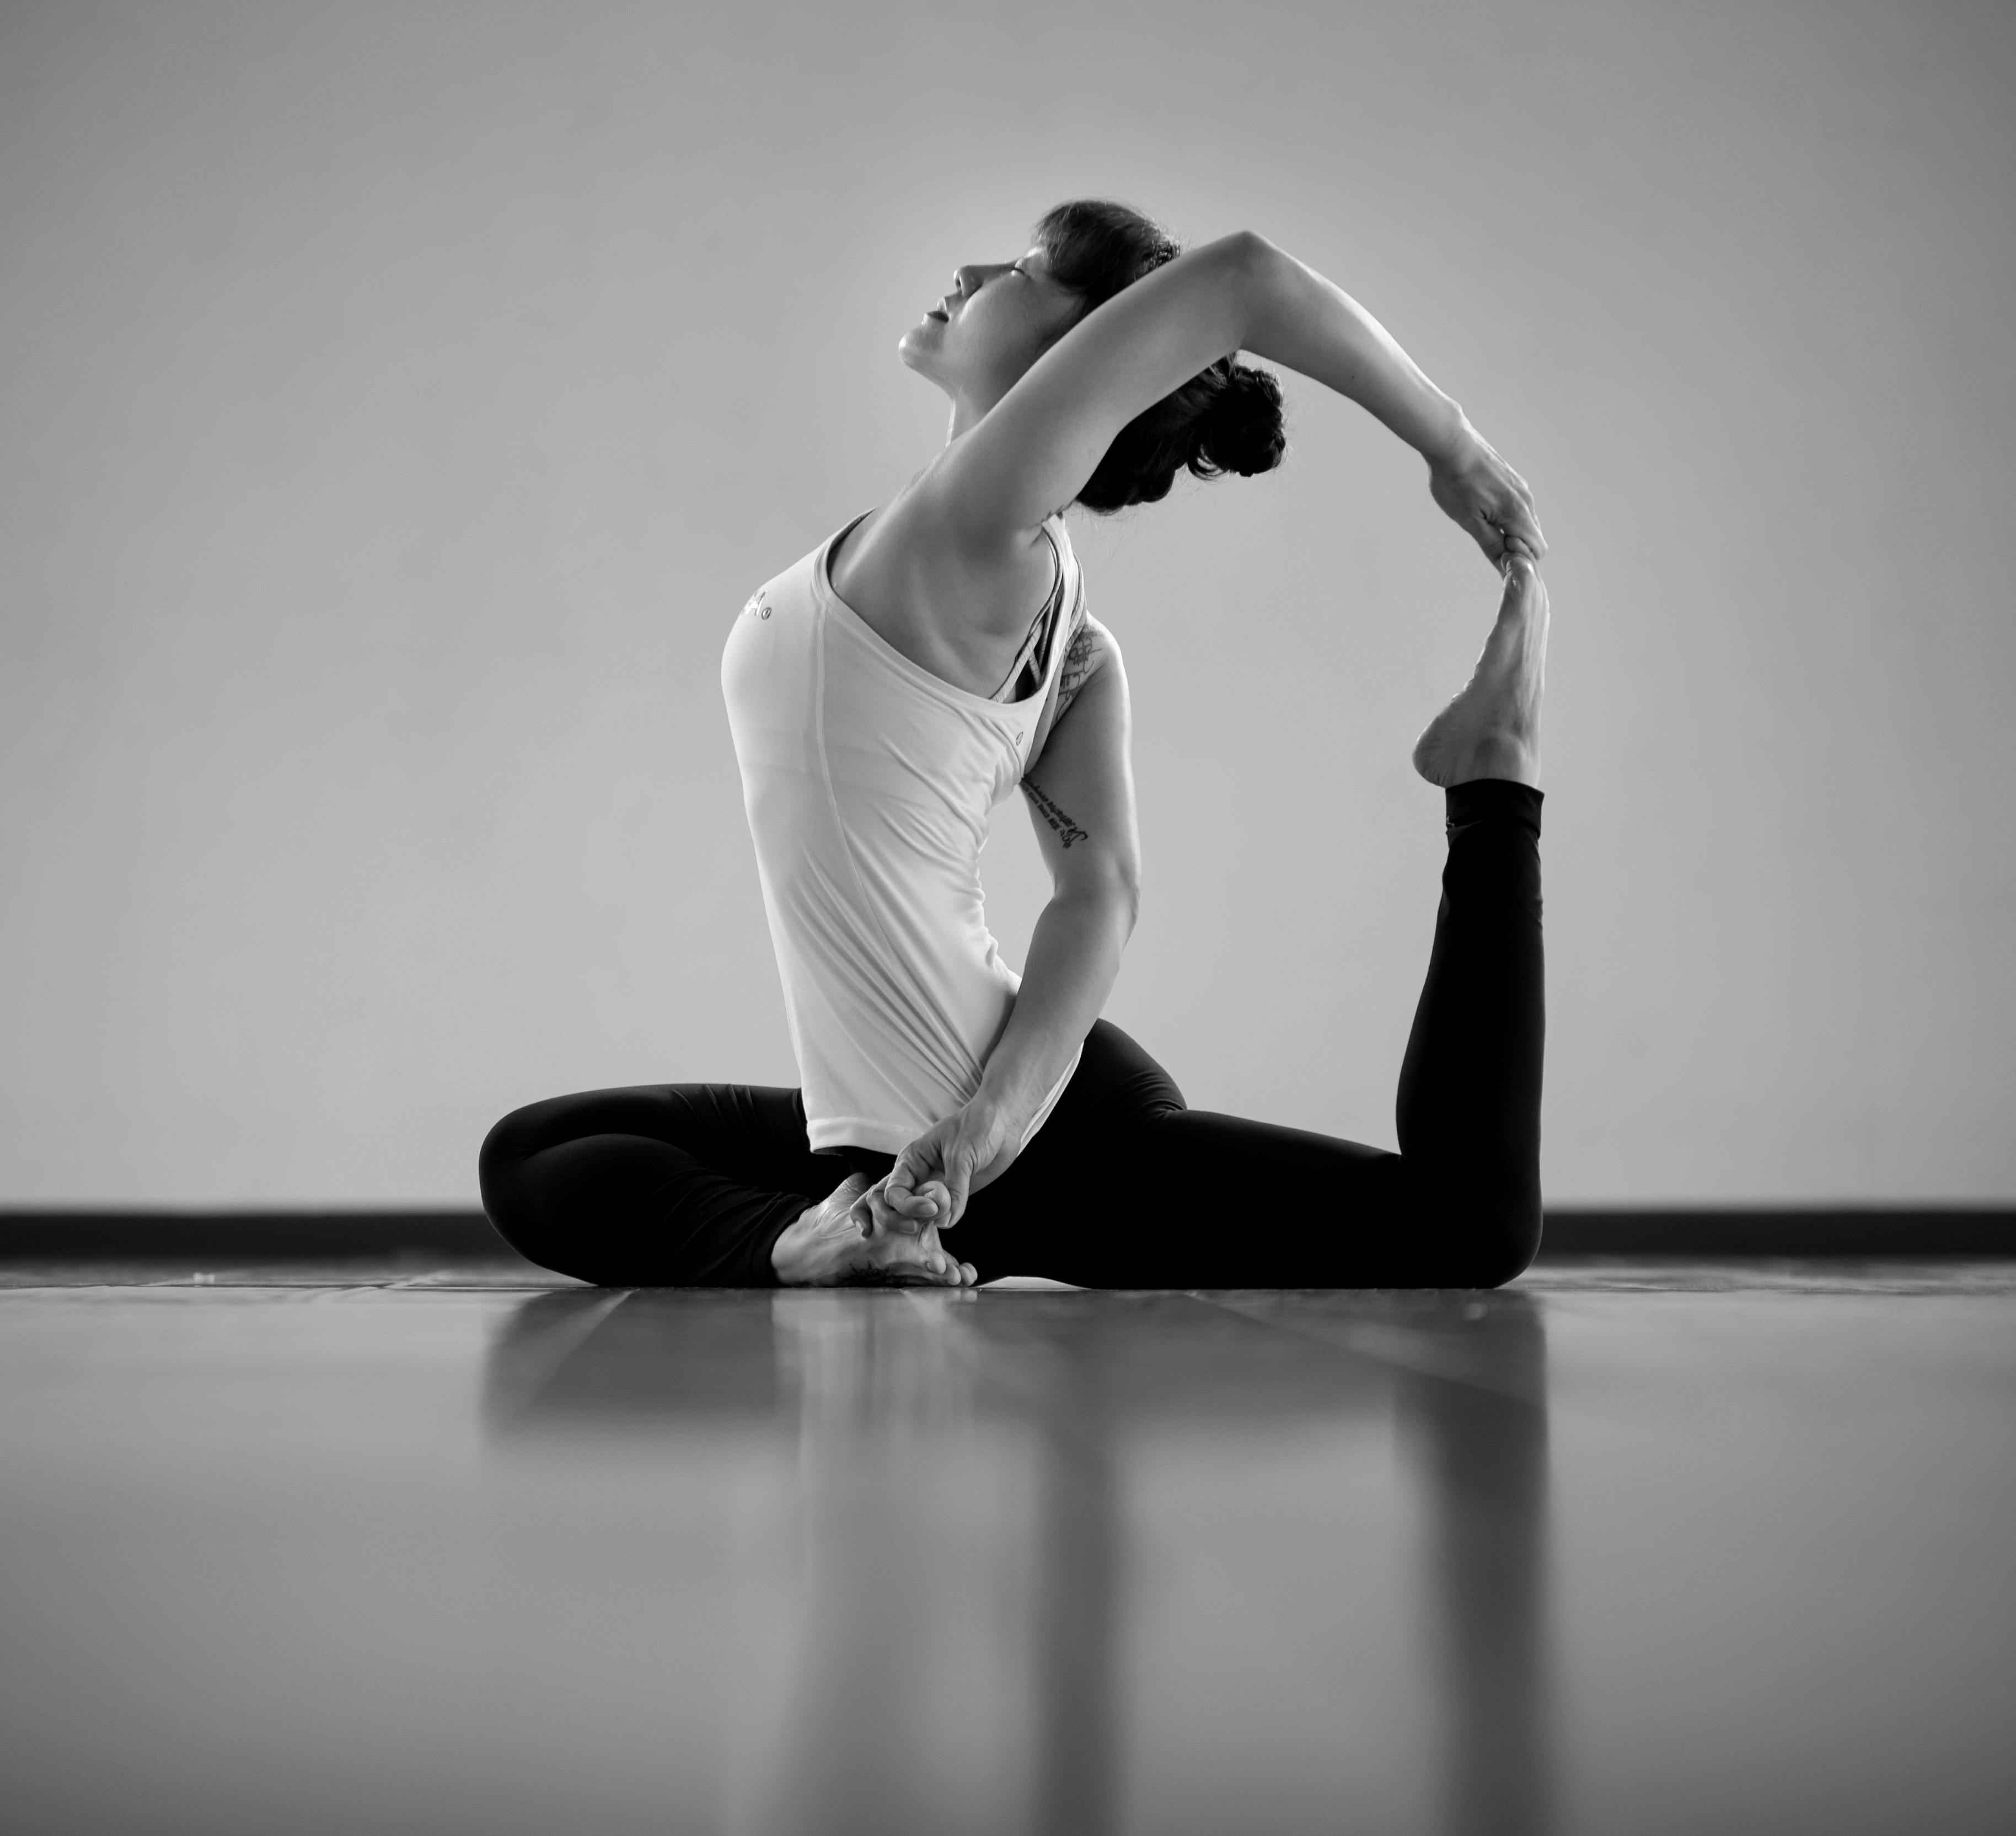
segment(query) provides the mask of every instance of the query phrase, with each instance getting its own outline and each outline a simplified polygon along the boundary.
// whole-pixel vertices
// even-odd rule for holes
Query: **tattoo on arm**
[[[1089,625],[1082,621],[1072,636],[1060,669],[1053,725],[1061,718],[1093,669],[1096,660],[1094,637]]]
[[[1022,787],[1042,819],[1058,834],[1061,847],[1067,851],[1075,841],[1088,838],[1089,831],[1078,826],[1040,788],[1033,778],[1024,777]]]

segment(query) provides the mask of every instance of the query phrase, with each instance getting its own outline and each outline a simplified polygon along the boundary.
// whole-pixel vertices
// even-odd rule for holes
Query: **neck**
[[[947,444],[963,436],[988,414],[1006,391],[977,388],[962,388],[949,392],[952,405],[947,435]]]

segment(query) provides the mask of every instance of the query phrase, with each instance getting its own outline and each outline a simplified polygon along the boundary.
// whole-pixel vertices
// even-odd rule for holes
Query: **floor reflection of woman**
[[[984,1269],[1114,1287],[1489,1285],[1517,1274],[1537,1247],[1543,998],[1538,722],[1547,605],[1535,564],[1545,549],[1526,485],[1372,318],[1337,287],[1258,235],[1239,232],[1186,252],[1125,207],[1084,200],[1053,210],[1018,259],[958,268],[953,288],[902,338],[901,356],[952,400],[948,442],[892,500],[853,521],[753,595],[728,639],[722,675],[802,1089],[675,1084],[563,1096],[513,1112],[491,1132],[480,1161],[484,1205],[502,1233],[534,1261],[610,1284],[971,1283]],[[1399,1152],[1189,1108],[1166,1072],[1100,1013],[1136,915],[1138,862],[1125,669],[1112,634],[1089,616],[1061,509],[1107,511],[1165,497],[1175,475],[1266,471],[1283,452],[1279,386],[1239,351],[1278,362],[1355,400],[1426,459],[1433,496],[1503,573],[1497,617],[1471,682],[1422,734],[1413,762],[1446,796],[1449,848],[1431,958],[1399,1082]],[[977,861],[990,808],[1020,786],[1055,883],[1018,979],[985,928]]]

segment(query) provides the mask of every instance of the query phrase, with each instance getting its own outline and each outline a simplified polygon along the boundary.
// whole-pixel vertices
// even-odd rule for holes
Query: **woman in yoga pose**
[[[1096,1287],[1496,1286],[1524,1269],[1537,1247],[1543,1002],[1538,721],[1547,605],[1535,564],[1546,549],[1525,484],[1371,317],[1341,290],[1260,236],[1240,232],[1187,251],[1125,206],[1082,200],[1050,211],[1019,259],[959,268],[952,289],[902,338],[901,357],[951,398],[947,445],[891,502],[855,520],[751,597],[728,639],[722,675],[802,1089],[686,1085],[596,1091],[531,1104],[493,1129],[480,1159],[484,1206],[502,1234],[535,1262],[607,1285],[972,1284],[982,1273],[1041,1275]],[[1165,496],[1175,474],[1268,470],[1283,452],[1279,387],[1238,352],[1281,363],[1356,401],[1426,459],[1433,497],[1502,572],[1497,617],[1471,682],[1422,734],[1413,762],[1445,795],[1449,849],[1430,963],[1399,1082],[1399,1152],[1189,1108],[1166,1072],[1100,1016],[1136,914],[1138,866],[1126,678],[1113,635],[1087,614],[1062,507],[1109,510]],[[990,808],[1020,785],[1055,882],[1019,979],[1002,961],[984,920],[977,862]]]

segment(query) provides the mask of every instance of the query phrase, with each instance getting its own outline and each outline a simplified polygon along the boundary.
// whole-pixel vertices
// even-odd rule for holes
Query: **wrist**
[[[1438,392],[1438,400],[1428,409],[1417,448],[1432,468],[1456,470],[1482,447],[1482,440],[1458,402]]]
[[[997,1075],[991,1067],[983,1075],[981,1085],[966,1107],[967,1118],[981,1135],[1008,1143],[1017,1143],[1041,1101],[1040,1092],[1032,1097],[1019,1088],[1019,1081],[1010,1076]]]

